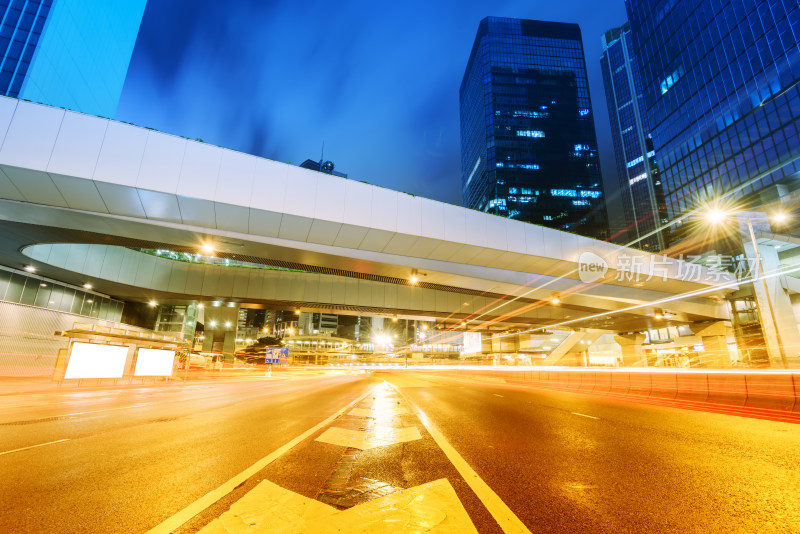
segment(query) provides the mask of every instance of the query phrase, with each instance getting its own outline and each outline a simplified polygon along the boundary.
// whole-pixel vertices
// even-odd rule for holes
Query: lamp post
[[[769,315],[777,343],[777,347],[775,347],[779,354],[781,363],[784,368],[788,368],[788,364],[775,314],[769,289],[765,276],[765,270],[763,264],[763,259],[760,254],[757,241],[754,230],[750,213],[729,213],[716,208],[712,208],[706,214],[706,219],[713,224],[718,224],[726,220],[729,215],[735,215],[739,220],[744,219],[748,232],[755,256],[757,271],[757,276],[761,282],[765,297],[767,311]],[[777,213],[771,217],[764,215],[765,219],[780,222],[786,221],[788,217],[783,213]],[[767,345],[767,331],[764,336],[765,345]],[[761,313],[761,307],[759,306],[759,313]],[[762,318],[762,327],[764,326]]]

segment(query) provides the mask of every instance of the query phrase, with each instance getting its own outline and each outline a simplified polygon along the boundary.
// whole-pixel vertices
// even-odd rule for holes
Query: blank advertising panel
[[[134,374],[136,376],[172,376],[175,351],[155,349],[140,348],[138,350]]]
[[[72,346],[64,379],[99,378],[119,378],[123,376],[128,350],[128,346],[118,346],[76,342]]]

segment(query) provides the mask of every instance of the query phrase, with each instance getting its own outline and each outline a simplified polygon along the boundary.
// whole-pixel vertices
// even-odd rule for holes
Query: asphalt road
[[[346,511],[384,495],[447,481],[478,532],[501,532],[492,499],[465,480],[463,461],[530,532],[788,532],[800,532],[800,425],[635,403],[598,397],[405,372],[306,376],[291,380],[252,378],[229,382],[0,396],[0,532],[144,532],[175,516],[198,499],[224,485],[246,469],[352,403],[363,413],[346,412],[223,493],[213,505],[199,509],[178,531],[191,532],[213,527],[229,507],[269,484]],[[364,435],[385,441],[354,445],[324,439],[332,431],[348,436]],[[297,527],[296,532],[333,531],[328,528]],[[436,431],[456,452],[448,452],[434,435]],[[400,431],[415,434],[396,438]]]

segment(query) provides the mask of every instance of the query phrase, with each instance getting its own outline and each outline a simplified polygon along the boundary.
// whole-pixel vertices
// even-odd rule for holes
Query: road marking
[[[572,414],[583,417],[592,419],[599,420],[599,418],[597,417],[592,416],[580,413],[575,412],[571,412]]]
[[[170,533],[234,490],[238,486],[246,481],[265,467],[306,439],[329,424],[373,392],[369,390],[361,396],[346,406],[261,459],[214,490],[209,492],[147,532],[147,534],[165,534]]]
[[[377,419],[390,419],[395,416],[408,414],[408,412],[405,408],[396,406],[392,407],[376,406],[374,405],[372,409],[362,408],[354,408],[350,410],[349,415],[360,417],[367,417]]]
[[[376,426],[368,431],[353,430],[337,427],[330,427],[318,437],[315,441],[365,450],[373,448],[407,442],[422,439],[417,427],[408,427],[398,428],[382,426]]]
[[[256,532],[306,532],[310,533],[335,532],[373,532],[387,534],[402,532],[439,532],[478,533],[448,479],[440,479],[419,486],[403,490],[342,510],[298,494],[265,480],[232,505],[229,510],[200,530],[200,534],[222,534]]]
[[[504,398],[504,396],[499,394],[496,394],[496,393],[492,395],[499,397]]]
[[[421,409],[410,401],[398,388],[394,386],[400,395],[406,398],[406,402],[415,408],[420,420],[436,443],[484,505],[498,524],[506,534],[531,534],[529,530],[493,490],[480,477],[457,451],[450,444],[445,437]]]
[[[63,439],[40,444],[30,446],[16,449],[2,452],[0,452],[0,456],[13,453],[27,450],[53,444],[64,442],[71,440],[68,438]]]

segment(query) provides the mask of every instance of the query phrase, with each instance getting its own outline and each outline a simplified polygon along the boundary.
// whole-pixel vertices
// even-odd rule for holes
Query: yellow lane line
[[[571,412],[572,414],[583,417],[597,420],[600,418],[596,417],[580,413],[575,412]]]
[[[146,534],[166,534],[173,531],[218,501],[292,448],[332,422],[366,397],[373,392],[371,388],[361,396],[316,425],[301,434],[258,461],[217,488],[206,494],[155,527]]]
[[[0,452],[0,456],[13,453],[27,450],[53,444],[64,442],[71,440],[68,438],[64,438],[66,439],[62,439],[45,443],[30,446],[7,451]]]
[[[531,534],[530,531],[502,500],[472,468],[466,461],[452,446],[441,432],[422,410],[402,393],[398,387],[393,385],[398,392],[417,412],[420,420],[434,440],[460,474],[487,509],[498,524],[506,534]]]

